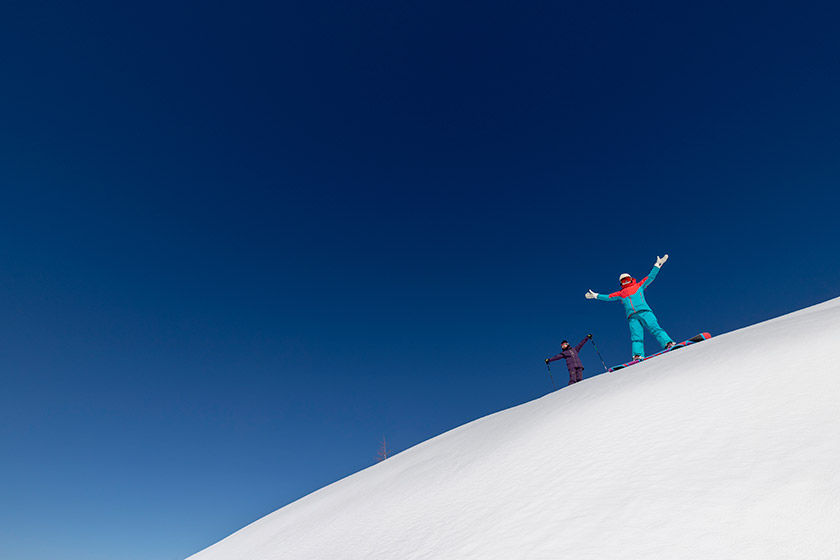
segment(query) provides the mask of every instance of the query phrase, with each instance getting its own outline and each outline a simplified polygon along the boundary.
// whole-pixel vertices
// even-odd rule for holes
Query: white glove
[[[598,294],[594,292],[590,289],[585,295],[586,298],[589,299],[596,299],[599,294]]]
[[[657,255],[657,260],[654,266],[658,268],[662,268],[660,267],[667,261],[669,257],[667,253],[662,257],[658,257]]]

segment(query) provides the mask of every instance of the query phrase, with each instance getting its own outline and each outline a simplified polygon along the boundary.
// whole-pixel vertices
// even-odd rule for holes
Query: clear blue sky
[[[475,418],[539,397],[552,388],[542,359],[559,351],[559,342],[593,333],[607,363],[629,358],[629,337],[621,306],[584,300],[585,291],[613,292],[622,271],[642,278],[660,254],[672,255],[647,297],[667,331],[680,340],[704,330],[719,334],[840,295],[837,212],[840,207],[840,11],[833,3],[713,2],[690,8],[672,3],[235,2],[66,3],[34,1],[7,4],[1,23],[0,151],[0,557],[21,560],[179,560],[303,495],[374,463],[383,435],[394,453]],[[603,370],[591,347],[582,351],[587,378]]]

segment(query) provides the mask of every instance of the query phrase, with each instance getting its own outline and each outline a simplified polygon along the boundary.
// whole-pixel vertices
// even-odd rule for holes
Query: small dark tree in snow
[[[377,462],[380,462],[388,458],[387,442],[384,436],[383,436],[380,449],[378,453],[378,457]]]

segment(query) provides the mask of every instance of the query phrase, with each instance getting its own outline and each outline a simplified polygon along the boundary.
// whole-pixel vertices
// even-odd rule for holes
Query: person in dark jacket
[[[569,385],[573,384],[582,380],[582,373],[584,369],[583,365],[579,357],[579,352],[587,341],[591,339],[593,335],[589,334],[576,346],[572,348],[568,341],[563,340],[561,344],[562,352],[550,358],[545,359],[546,364],[561,359],[565,359],[569,374]]]

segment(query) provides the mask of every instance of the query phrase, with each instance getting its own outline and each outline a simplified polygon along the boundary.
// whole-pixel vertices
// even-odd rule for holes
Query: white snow
[[[840,298],[691,346],[609,375],[605,374],[454,429],[311,494],[259,520],[196,555],[191,560],[310,560],[479,559],[483,560],[728,559],[840,559]]]

